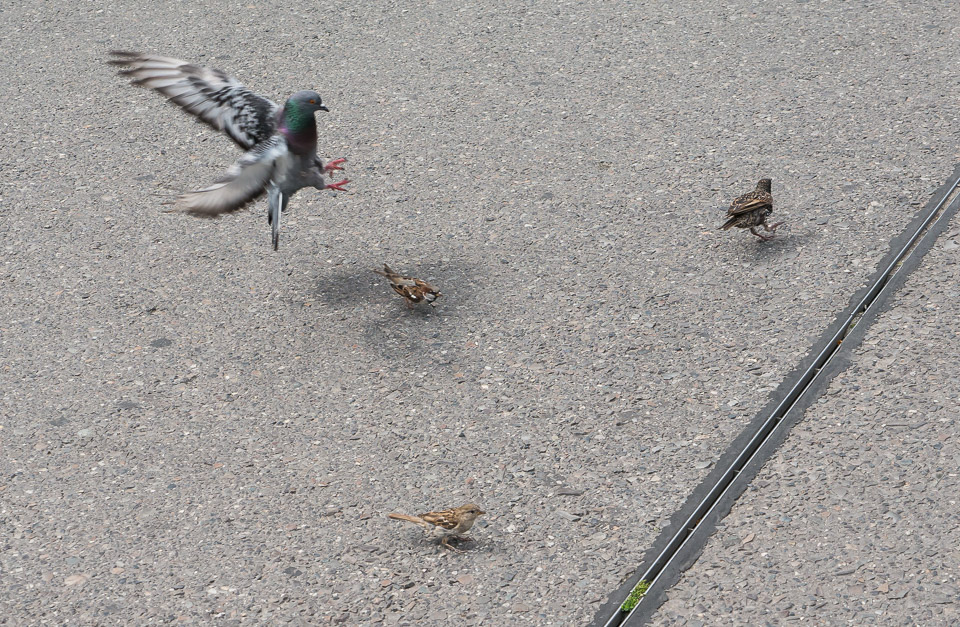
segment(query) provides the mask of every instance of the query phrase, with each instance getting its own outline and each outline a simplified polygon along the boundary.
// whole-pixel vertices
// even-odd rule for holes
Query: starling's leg
[[[329,183],[325,185],[325,188],[332,189],[339,191],[347,191],[341,186],[348,184],[350,181],[346,179],[335,183]]]
[[[344,170],[339,164],[346,162],[347,159],[341,158],[330,161],[322,168],[326,172],[331,172],[335,170]]]
[[[759,238],[764,241],[768,241],[774,238],[772,237],[774,236],[765,236],[761,234],[756,231],[755,227],[750,227],[749,231],[753,234]]]
[[[785,222],[781,221],[769,226],[765,223],[763,225],[766,231],[772,232],[776,231],[777,228]]]

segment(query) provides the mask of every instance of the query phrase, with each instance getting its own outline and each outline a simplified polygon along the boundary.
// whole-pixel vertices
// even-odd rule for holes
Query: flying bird
[[[391,288],[398,294],[404,298],[408,306],[425,302],[433,306],[436,299],[442,295],[439,290],[423,280],[412,277],[404,276],[392,271],[388,265],[384,263],[383,270],[373,269],[375,273],[385,277],[390,281]]]
[[[450,539],[469,540],[465,534],[473,525],[479,516],[485,514],[476,504],[470,503],[455,508],[439,511],[429,512],[415,516],[398,513],[388,513],[388,518],[412,523],[420,526],[433,536],[440,537],[442,546],[457,552],[463,552],[449,544]]]
[[[113,51],[109,63],[123,68],[120,73],[131,78],[133,84],[151,88],[216,130],[222,131],[246,152],[220,179],[210,186],[181,195],[179,201],[188,213],[200,217],[214,217],[239,210],[266,192],[268,199],[268,223],[272,228],[272,242],[274,250],[278,248],[281,211],[285,211],[291,195],[305,187],[343,191],[348,180],[326,183],[323,175],[342,169],[343,158],[324,163],[317,157],[317,128],[314,112],[327,110],[317,92],[307,90],[295,92],[282,107],[268,99],[252,92],[234,78],[219,70],[188,63],[174,58],[133,52]]]
[[[755,190],[736,198],[731,204],[727,212],[728,219],[719,229],[727,230],[733,227],[744,228],[749,228],[750,232],[764,241],[773,239],[774,235],[766,236],[756,231],[756,227],[761,226],[768,232],[772,233],[783,223],[779,222],[768,226],[766,222],[767,217],[773,213],[773,200],[771,190],[771,179],[760,179]]]

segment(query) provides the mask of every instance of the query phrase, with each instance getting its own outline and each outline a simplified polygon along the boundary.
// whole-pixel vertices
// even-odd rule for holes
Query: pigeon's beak
[[[320,105],[317,109],[325,112],[329,112],[329,110],[326,106],[322,105]]]

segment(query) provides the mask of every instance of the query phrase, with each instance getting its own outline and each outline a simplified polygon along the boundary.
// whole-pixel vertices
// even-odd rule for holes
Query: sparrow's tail
[[[431,527],[424,521],[420,518],[404,514],[396,513],[390,513],[387,518],[413,523],[425,528]]]
[[[382,271],[378,269],[372,269],[375,273],[385,277],[390,278],[396,275],[389,267],[385,262]]]
[[[720,227],[719,226],[720,230],[728,230],[734,226],[738,220],[740,216],[736,216],[731,218],[725,223]]]

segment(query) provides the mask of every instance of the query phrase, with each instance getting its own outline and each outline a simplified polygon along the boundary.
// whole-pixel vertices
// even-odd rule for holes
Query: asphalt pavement
[[[960,500],[960,448],[957,441],[960,388],[953,365],[960,361],[960,272],[956,252],[960,247],[960,219],[954,219],[950,229],[924,258],[890,307],[869,329],[849,369],[837,377],[822,398],[811,408],[733,509],[696,564],[686,572],[652,622],[667,625],[754,625],[794,623],[876,625],[951,625],[960,622],[960,516],[957,505]]]
[[[56,1],[0,7],[0,169],[0,281],[0,613],[13,624],[269,623],[561,625],[588,624],[608,595],[634,568],[675,509],[874,270],[888,244],[960,162],[957,98],[960,7],[948,2],[644,3],[503,2],[454,7],[441,3],[127,3],[116,5]],[[292,199],[277,253],[271,249],[264,203],[219,220],[200,220],[172,211],[176,194],[213,183],[239,155],[227,139],[193,121],[155,94],[130,86],[104,63],[109,49],[136,49],[219,67],[275,101],[306,88],[319,90],[331,111],[319,116],[321,158],[347,157],[348,194],[304,190]],[[419,513],[469,501],[487,510],[463,555],[442,550],[415,529],[385,518],[387,512]],[[772,177],[776,219],[787,221],[773,242],[718,229],[728,202]],[[435,283],[443,293],[435,308],[409,309],[371,269],[384,264]]]

